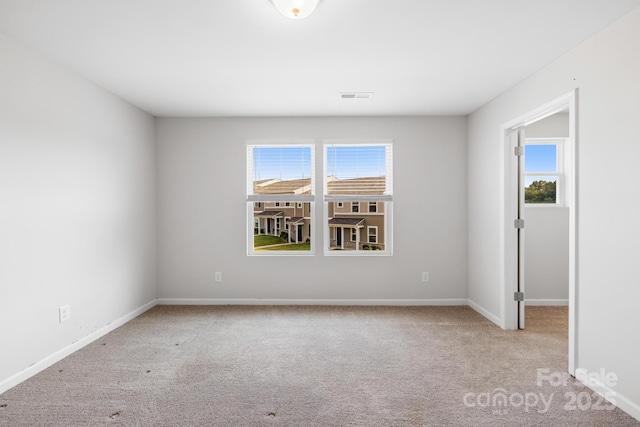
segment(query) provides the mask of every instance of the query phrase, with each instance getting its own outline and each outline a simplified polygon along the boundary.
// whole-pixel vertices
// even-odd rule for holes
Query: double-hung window
[[[392,251],[393,166],[391,141],[324,141],[323,147],[324,183],[323,181],[325,222],[324,227],[324,254],[329,255],[390,255]]]
[[[312,223],[314,198],[314,142],[286,143],[251,143],[247,143],[247,243],[249,255],[278,255],[283,254],[294,255],[312,254],[313,230]]]
[[[562,206],[564,202],[563,147],[564,139],[526,139],[524,155],[524,201],[526,205]]]

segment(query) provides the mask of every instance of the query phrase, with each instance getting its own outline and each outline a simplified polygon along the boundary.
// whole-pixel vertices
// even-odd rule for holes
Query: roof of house
[[[295,224],[299,222],[303,222],[304,218],[305,217],[293,217],[287,221],[287,223],[294,224]]]
[[[362,195],[379,195],[384,194],[386,187],[386,177],[382,176],[380,177],[363,177],[351,179],[335,179],[327,183],[328,194],[340,195],[341,194],[345,195],[349,194]]]
[[[364,222],[364,218],[334,218],[328,221],[329,226],[349,226],[354,227],[360,225]]]
[[[362,177],[350,179],[340,179],[333,177],[328,181],[327,186],[328,194],[339,195],[380,195],[385,193],[386,187],[386,177],[382,176],[380,177]],[[288,180],[270,179],[254,181],[254,194],[265,194],[269,195],[280,194],[287,194],[304,195],[311,194],[311,179],[306,179]]]
[[[281,216],[283,215],[283,211],[274,210],[272,211],[267,211],[259,212],[255,213],[255,216],[260,217],[270,217]]]
[[[311,194],[311,178],[306,179],[288,180],[283,181],[278,179],[270,179],[258,181],[254,181],[254,194],[294,194],[298,195],[303,194]]]

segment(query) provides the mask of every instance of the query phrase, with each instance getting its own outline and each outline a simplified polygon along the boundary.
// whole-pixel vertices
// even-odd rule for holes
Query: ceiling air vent
[[[341,92],[339,96],[343,99],[368,99],[372,96],[372,92]]]

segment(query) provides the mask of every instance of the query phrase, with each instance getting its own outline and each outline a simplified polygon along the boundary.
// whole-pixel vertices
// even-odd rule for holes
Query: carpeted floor
[[[528,307],[527,331],[503,331],[467,307],[366,307],[158,306],[0,396],[0,426],[338,426],[492,426],[496,425],[537,426],[636,426],[640,423],[625,414],[569,379],[566,385],[554,384],[567,365],[567,310],[560,307]],[[542,374],[546,379],[537,384],[538,368],[549,370]]]

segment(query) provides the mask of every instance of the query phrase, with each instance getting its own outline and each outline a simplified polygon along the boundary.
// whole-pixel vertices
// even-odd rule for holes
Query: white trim
[[[640,421],[640,405],[632,400],[623,395],[619,394],[616,390],[611,388],[592,378],[588,380],[594,382],[591,384],[587,384],[576,376],[577,380],[584,384],[589,388],[605,398],[611,403],[637,420]],[[610,396],[613,401],[613,403],[609,398]]]
[[[157,305],[157,300],[152,301],[109,323],[88,335],[83,337],[39,361],[1,382],[0,383],[0,394],[1,394],[56,363],[73,353],[121,326]]]
[[[353,202],[352,200],[349,213],[360,213],[360,202]],[[357,211],[354,211],[353,209],[355,205],[357,207]]]
[[[566,141],[565,152],[565,206],[570,207],[569,218],[569,293],[568,372],[573,375],[579,360],[578,349],[578,300],[577,295],[578,281],[578,256],[577,251],[578,203],[576,191],[576,181],[578,174],[576,159],[578,150],[577,141],[577,122],[576,118],[578,90],[575,89],[502,125],[500,129],[499,141],[501,141],[500,160],[501,170],[499,194],[500,206],[500,237],[499,246],[501,275],[500,286],[502,296],[500,300],[501,308],[500,325],[505,329],[517,329],[517,310],[513,309],[513,294],[517,285],[512,279],[516,259],[513,255],[515,250],[509,230],[513,230],[513,222],[512,207],[515,203],[512,198],[511,177],[509,170],[514,157],[509,136],[513,130],[533,123],[568,108],[569,112],[569,137]]]
[[[527,306],[569,306],[569,299],[526,299],[525,301]]]
[[[472,300],[467,298],[467,305],[474,310],[484,317],[498,326],[504,329],[502,325],[501,319],[484,308]]]
[[[157,300],[157,305],[291,305],[302,306],[306,305],[311,306],[321,305],[338,306],[448,306],[466,306],[468,300],[463,298],[453,299],[257,299],[249,298],[245,299],[241,298],[219,299],[215,298],[193,299],[171,298],[161,298]]]

